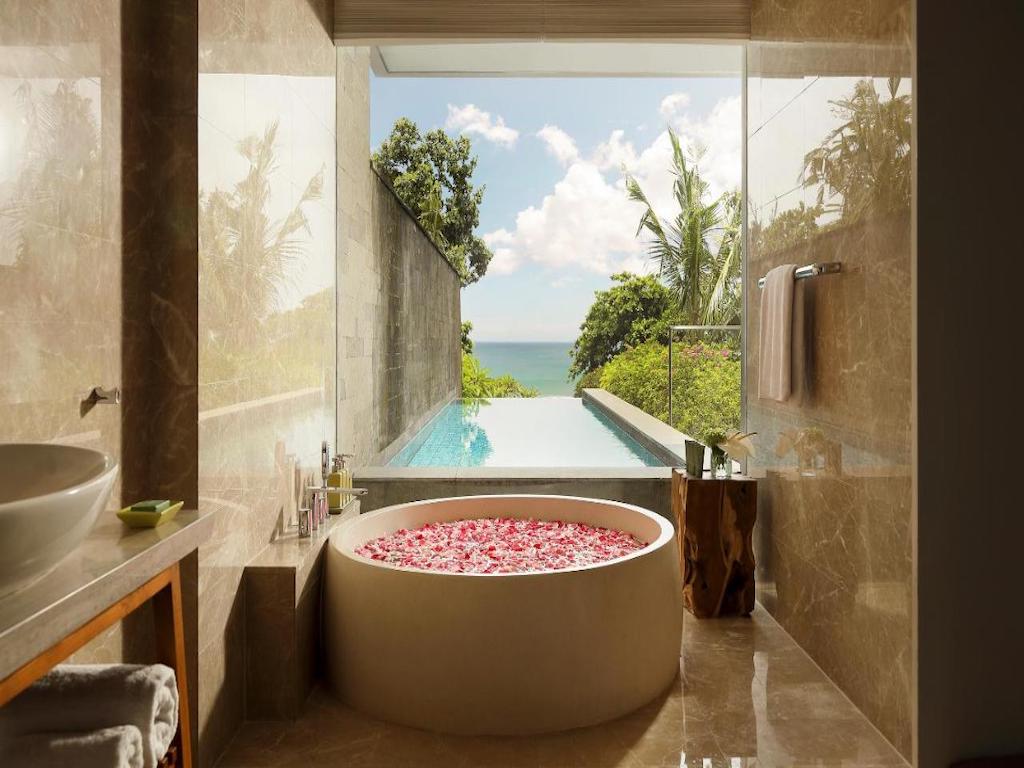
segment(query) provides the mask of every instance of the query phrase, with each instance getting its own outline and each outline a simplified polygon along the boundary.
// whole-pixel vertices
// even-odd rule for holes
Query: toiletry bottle
[[[342,473],[344,469],[344,460],[343,456],[339,455],[334,457],[332,466],[332,470],[327,479],[327,484],[332,490],[328,491],[329,512],[332,514],[339,514],[342,510],[344,506],[344,502],[341,492],[333,489],[340,489],[342,486]]]
[[[329,487],[342,489],[338,492],[332,491],[329,495],[329,509],[332,514],[339,514],[352,499],[352,495],[343,493],[343,489],[351,488],[353,483],[351,470],[346,465],[346,460],[355,457],[351,454],[342,454],[334,457],[333,462],[333,469],[327,481]]]
[[[330,457],[330,449],[328,441],[324,440],[321,446],[321,486],[328,486],[328,478],[331,466]]]
[[[301,538],[310,538],[312,531],[312,510],[308,507],[301,507],[298,512],[298,536]]]
[[[351,489],[353,486],[353,479],[352,470],[346,464],[346,460],[354,458],[354,454],[341,454],[341,480],[340,487],[343,489]],[[350,494],[343,493],[341,499],[342,507],[346,506],[354,497]]]

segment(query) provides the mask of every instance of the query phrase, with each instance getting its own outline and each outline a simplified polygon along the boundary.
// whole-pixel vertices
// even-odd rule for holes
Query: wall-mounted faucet
[[[80,401],[80,417],[85,417],[94,406],[99,405],[119,405],[121,401],[121,392],[119,388],[115,387],[108,389],[96,386],[92,388],[88,395]]]
[[[106,405],[118,405],[121,401],[121,390],[117,387],[107,389],[100,387],[93,387],[85,401],[95,405],[101,404]]]

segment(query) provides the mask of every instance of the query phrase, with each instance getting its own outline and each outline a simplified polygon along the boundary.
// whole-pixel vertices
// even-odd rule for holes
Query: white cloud
[[[625,134],[623,130],[614,130],[607,141],[600,144],[595,151],[591,161],[602,170],[617,170],[623,167],[630,168],[637,162],[637,155],[632,143],[625,140]]]
[[[507,274],[530,262],[557,269],[572,267],[600,274],[607,274],[624,269],[640,270],[643,266],[643,245],[633,237],[637,221],[642,212],[637,205],[627,200],[621,183],[609,183],[594,163],[582,161],[570,165],[564,177],[541,202],[518,213],[514,231],[499,230],[486,236],[485,240],[496,252],[488,271]]]
[[[488,269],[489,274],[509,274],[529,263],[553,270],[582,270],[606,276],[621,270],[648,271],[645,241],[634,236],[643,208],[627,199],[621,167],[636,177],[660,215],[671,216],[676,212],[672,196],[671,143],[665,130],[639,153],[622,131],[613,131],[589,158],[577,155],[553,190],[538,203],[518,212],[513,230],[499,229],[484,236],[495,255]],[[673,126],[688,153],[704,146],[705,153],[698,164],[713,196],[739,187],[741,178],[741,130],[739,97],[720,100],[708,115],[696,120],[686,116],[677,118]]]
[[[472,104],[468,104],[461,107],[449,104],[445,128],[468,134],[477,134],[487,140],[510,149],[516,142],[519,135],[518,131],[506,125],[504,120],[500,115],[493,119],[489,112],[484,111]]]
[[[577,275],[563,275],[551,281],[551,288],[561,288],[581,282],[582,278]]]
[[[536,136],[543,141],[549,154],[555,157],[561,165],[567,166],[579,159],[579,151],[573,138],[560,128],[554,125],[547,124],[537,132]]]
[[[687,114],[678,119],[673,126],[689,156],[695,156],[698,151],[703,152],[699,161],[700,173],[709,184],[710,195],[716,196],[739,187],[741,182],[742,158],[741,125],[741,99],[737,96],[718,101],[709,114],[699,119],[693,119]],[[657,141],[664,141],[665,158],[670,157],[670,147],[667,134],[662,134]]]
[[[665,122],[672,122],[680,116],[691,103],[691,98],[688,93],[678,92],[665,97],[661,102],[659,109],[659,113]]]
[[[513,234],[502,228],[495,231],[484,234],[482,239],[492,251],[493,255],[487,269],[488,275],[498,275],[509,274],[517,270],[522,262],[521,256],[513,247],[515,239]]]

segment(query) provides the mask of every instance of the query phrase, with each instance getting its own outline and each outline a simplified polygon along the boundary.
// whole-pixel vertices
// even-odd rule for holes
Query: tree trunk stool
[[[754,560],[752,546],[752,533],[756,518],[756,480],[744,477],[717,479],[691,477],[678,470],[672,470],[672,506],[677,530],[684,606],[699,619],[724,616],[748,615],[753,611],[755,595]]]

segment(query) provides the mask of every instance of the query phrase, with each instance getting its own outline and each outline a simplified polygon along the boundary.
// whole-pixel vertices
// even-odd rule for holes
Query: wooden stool
[[[683,575],[683,598],[685,607],[698,618],[740,615],[749,615],[753,609],[755,596],[754,563],[751,536],[756,517],[756,481],[745,477],[718,479],[690,477],[678,470],[672,470],[672,506],[676,524],[681,571]]]

